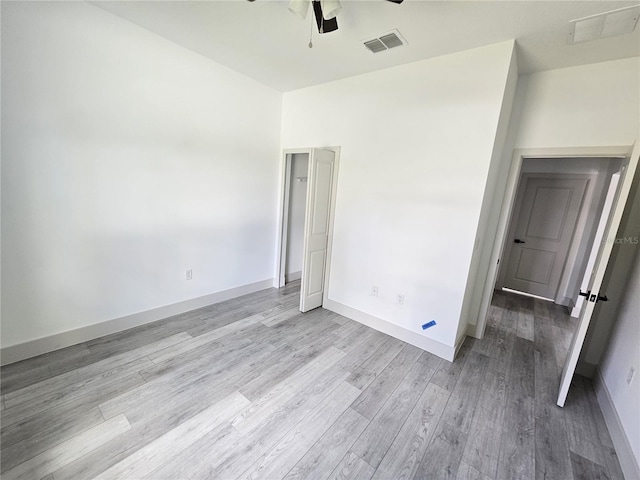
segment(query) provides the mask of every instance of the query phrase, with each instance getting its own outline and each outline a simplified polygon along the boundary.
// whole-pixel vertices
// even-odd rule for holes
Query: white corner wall
[[[511,121],[518,82],[518,69],[516,49],[514,49],[505,83],[505,91],[499,118],[496,135],[483,197],[474,246],[474,250],[469,271],[457,335],[456,345],[461,345],[466,333],[476,337],[475,327],[478,317],[488,310],[493,289],[491,283],[485,280],[495,268],[492,262],[492,256],[493,246],[500,217],[500,207],[502,203],[502,195],[498,194],[505,189],[509,167],[508,163],[505,159],[505,153],[513,148],[508,142],[509,134],[513,127]]]
[[[5,281],[2,290],[2,348],[14,346],[137,313],[249,285],[272,284],[276,232],[281,106],[281,94],[85,2],[2,2],[2,272]],[[185,281],[185,269],[193,269],[193,280]]]
[[[514,44],[507,42],[358,76],[283,94],[282,147],[339,145],[342,149],[337,196],[328,298],[343,311],[385,326],[387,332],[403,332],[428,349],[430,344],[452,358],[483,196],[497,131]],[[437,326],[423,331],[420,325],[435,319]],[[404,294],[404,305],[395,304],[397,294]],[[370,296],[372,286],[378,286],[379,296]]]

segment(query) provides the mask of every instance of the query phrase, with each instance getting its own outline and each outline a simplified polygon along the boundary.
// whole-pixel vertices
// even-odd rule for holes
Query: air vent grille
[[[376,38],[376,39],[365,41],[364,44],[367,49],[373,53],[377,53],[388,49],[387,48],[384,43],[379,39]]]
[[[588,41],[630,33],[634,31],[640,16],[640,6],[636,5],[615,10],[571,21],[568,39],[568,44],[575,44]]]
[[[403,43],[401,39],[394,33],[386,35],[380,37],[380,41],[389,49],[403,45]]]
[[[375,53],[379,53],[383,51],[401,46],[407,43],[397,30],[384,34],[377,38],[370,39],[363,42],[365,46],[370,52]]]

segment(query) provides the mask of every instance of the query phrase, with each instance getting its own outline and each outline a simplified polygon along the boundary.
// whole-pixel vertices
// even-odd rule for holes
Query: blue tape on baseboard
[[[427,323],[422,325],[422,329],[425,330],[436,325],[436,321],[434,320],[431,321]]]

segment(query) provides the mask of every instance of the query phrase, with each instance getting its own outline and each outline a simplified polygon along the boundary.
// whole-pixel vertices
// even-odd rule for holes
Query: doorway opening
[[[589,223],[584,220],[583,225],[591,230],[591,234],[572,235],[572,245],[568,249],[576,251],[575,260],[585,268],[568,269],[566,265],[562,268],[565,280],[574,277],[573,290],[568,297],[574,305],[579,305],[578,297],[585,296],[584,303],[573,313],[578,315],[572,340],[568,348],[559,384],[557,404],[563,406],[573,377],[596,302],[606,301],[606,294],[600,290],[612,247],[627,201],[640,155],[640,144],[630,147],[559,149],[515,150],[506,184],[489,270],[487,275],[475,332],[476,338],[482,338],[487,320],[487,314],[493,297],[496,280],[500,283],[501,270],[505,268],[501,263],[508,263],[506,253],[511,244],[521,245],[513,235],[512,225],[515,220],[518,191],[524,173],[550,173],[546,172],[523,172],[523,166],[527,159],[549,160],[562,158],[577,162],[583,168],[589,161],[601,166],[600,162],[610,162],[600,190],[600,202],[592,201],[598,208],[584,210],[592,213],[594,221]],[[565,222],[566,215],[552,215],[549,222]],[[543,214],[541,221],[530,222],[534,227],[545,222]],[[562,304],[557,290],[553,301]],[[543,265],[548,274],[551,270],[550,265]],[[587,173],[582,172],[561,172],[582,175]],[[531,269],[539,268],[537,274],[543,268],[534,264]],[[534,212],[530,217],[540,214]],[[586,203],[583,195],[582,204]],[[564,308],[568,310],[569,302]],[[572,257],[568,255],[566,262]],[[579,256],[578,251],[584,252]]]
[[[300,281],[300,311],[304,312],[322,306],[327,289],[330,265],[330,257],[339,155],[339,147],[324,148],[292,149],[284,150],[280,224],[278,240],[276,287],[280,288],[292,282]]]
[[[286,240],[283,247],[283,262],[284,284],[301,279],[302,273],[304,227],[307,196],[309,153],[288,153],[287,167],[289,171],[287,175],[288,187],[286,192],[288,196],[285,229]]]

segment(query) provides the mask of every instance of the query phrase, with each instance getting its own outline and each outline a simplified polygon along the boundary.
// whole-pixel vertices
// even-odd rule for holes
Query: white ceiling
[[[460,1],[405,0],[401,6],[382,0],[342,0],[343,9],[338,16],[339,31],[319,35],[314,26],[313,49],[308,48],[311,14],[303,21],[288,11],[288,2],[275,0],[155,1],[97,1],[91,3],[260,82],[281,91],[287,91],[398,65],[512,39],[517,39],[520,71],[524,73],[598,62],[640,55],[640,27],[630,34],[573,45],[568,45],[569,21],[627,6],[638,5],[638,1],[542,1],[488,1],[484,0]],[[396,28],[405,37],[408,45],[373,55],[364,48],[361,42]]]

